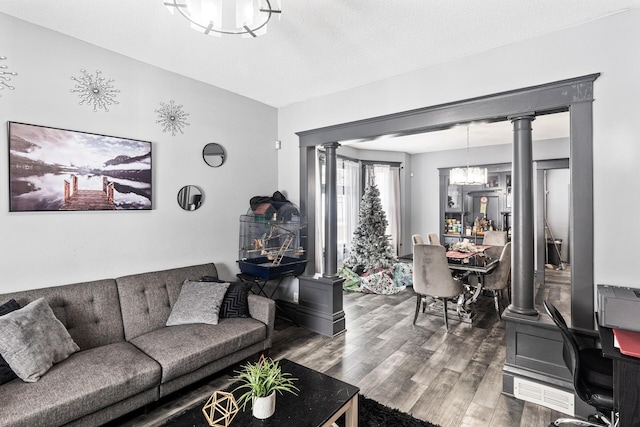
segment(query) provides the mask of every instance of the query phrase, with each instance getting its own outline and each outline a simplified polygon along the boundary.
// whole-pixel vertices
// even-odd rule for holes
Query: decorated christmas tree
[[[385,234],[388,223],[381,202],[379,189],[372,181],[365,190],[360,206],[359,221],[353,236],[351,252],[344,264],[355,272],[361,270],[372,272],[391,267],[397,261],[389,241],[389,236]]]

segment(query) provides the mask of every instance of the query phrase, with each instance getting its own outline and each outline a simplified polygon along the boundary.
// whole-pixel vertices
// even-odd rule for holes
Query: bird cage
[[[238,265],[242,273],[268,280],[285,276],[302,274],[306,264],[306,256],[304,248],[306,241],[306,223],[296,206],[289,202],[285,203],[274,203],[264,202],[240,216],[239,249]]]

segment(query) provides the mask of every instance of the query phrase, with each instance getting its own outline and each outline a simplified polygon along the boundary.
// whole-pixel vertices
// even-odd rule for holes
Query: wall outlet
[[[298,294],[299,293],[295,292],[293,294],[293,301],[294,303],[298,303],[299,297],[298,299]]]

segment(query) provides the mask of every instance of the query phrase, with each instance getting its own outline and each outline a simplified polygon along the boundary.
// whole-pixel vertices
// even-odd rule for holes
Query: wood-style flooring
[[[505,324],[497,317],[491,297],[483,296],[477,302],[477,315],[472,325],[454,320],[449,321],[449,334],[445,331],[442,317],[420,313],[416,325],[412,325],[416,297],[411,288],[396,295],[388,296],[354,293],[344,293],[344,307],[348,331],[333,339],[314,333],[281,319],[276,319],[276,331],[270,356],[276,359],[286,358],[358,386],[363,394],[382,403],[444,427],[520,427],[546,426],[562,414],[544,407],[519,400],[502,394],[502,368],[505,358]],[[145,414],[134,414],[113,424],[129,426],[156,426],[173,413],[177,413],[207,397],[215,390],[223,389],[230,384],[229,371],[165,401]],[[538,287],[536,305],[546,298],[552,298],[566,315],[569,271],[555,271],[547,277],[547,283]]]

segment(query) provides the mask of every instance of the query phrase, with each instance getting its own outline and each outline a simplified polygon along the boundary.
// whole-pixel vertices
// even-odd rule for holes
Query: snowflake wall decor
[[[184,106],[175,104],[171,99],[168,105],[160,101],[161,108],[155,110],[158,115],[157,123],[161,124],[163,128],[163,132],[171,131],[173,137],[178,130],[182,134],[184,133],[182,129],[190,124],[186,122],[186,117],[190,115],[181,108]]]
[[[71,77],[71,79],[77,82],[75,89],[71,89],[71,92],[78,93],[78,97],[82,100],[78,103],[81,105],[85,104],[92,105],[95,113],[100,107],[108,113],[107,105],[118,104],[115,98],[120,91],[114,88],[112,82],[115,80],[102,77],[101,71],[97,70],[95,76],[89,74],[84,70],[80,70],[83,75],[79,77]]]
[[[7,77],[10,76],[14,76],[18,74],[15,72],[5,71],[8,67],[5,65],[0,65],[0,90],[4,90],[6,88],[10,90],[14,90],[14,86],[11,85],[7,82],[11,81],[11,77]],[[8,59],[4,56],[0,56],[0,60],[5,60]]]

